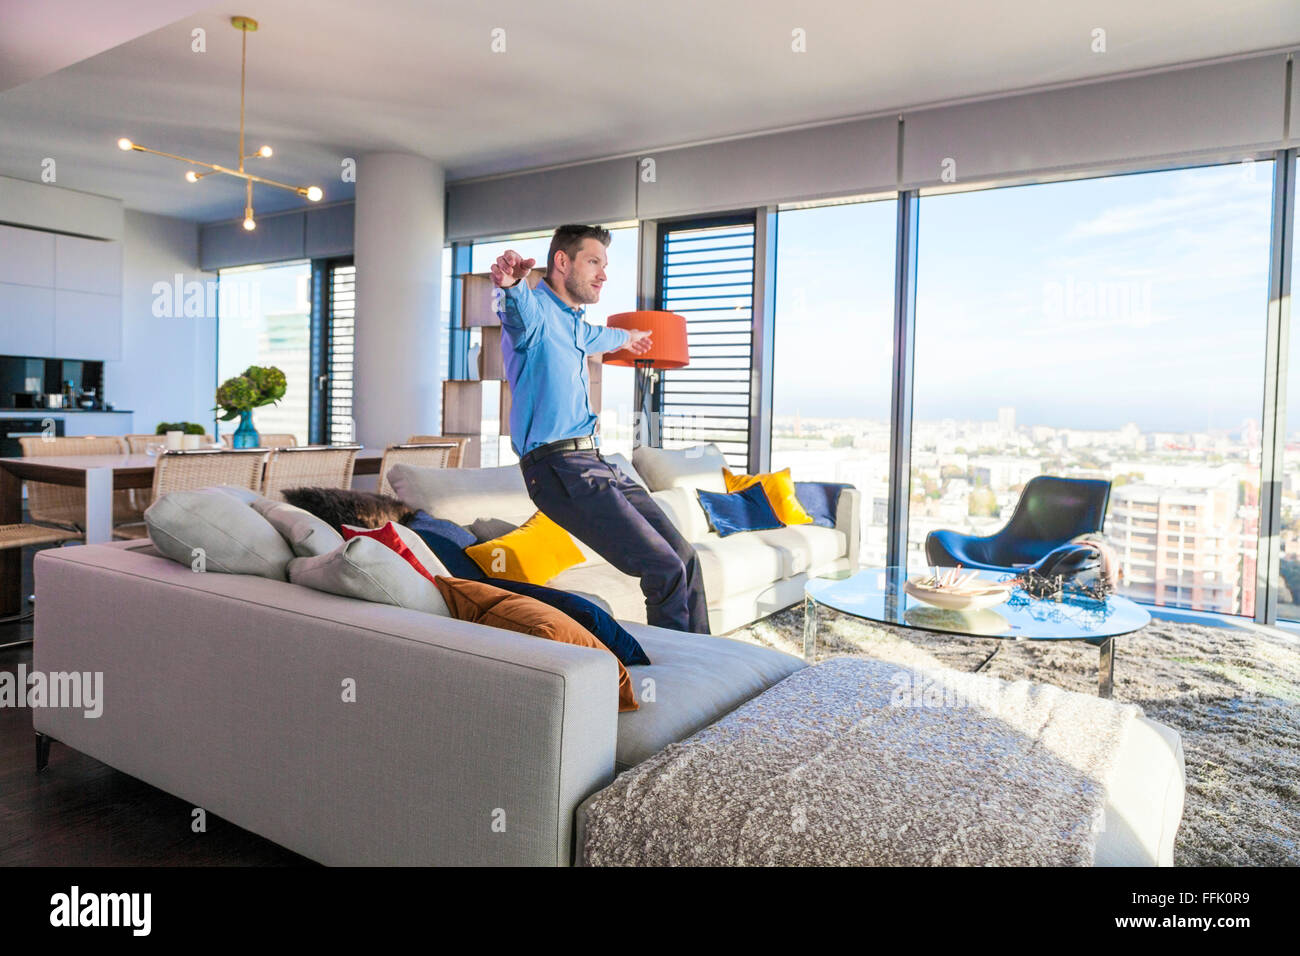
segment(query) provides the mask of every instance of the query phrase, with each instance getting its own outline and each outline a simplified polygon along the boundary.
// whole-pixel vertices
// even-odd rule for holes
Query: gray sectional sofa
[[[36,554],[35,670],[103,673],[103,711],[97,718],[64,707],[33,709],[34,730],[316,861],[328,864],[571,864],[582,804],[626,769],[701,729],[806,665],[799,658],[726,637],[680,633],[646,625],[644,615],[618,614],[654,663],[629,668],[640,709],[618,714],[616,663],[612,655],[417,610],[314,590],[270,575],[196,572],[146,540],[49,549]],[[1169,864],[1183,800],[1182,751],[1176,732],[1143,718],[1126,741],[1108,798],[1097,858],[1099,864]],[[389,478],[411,501],[438,485],[440,517],[526,519],[503,471],[489,469],[403,475],[396,466]],[[792,537],[759,542],[776,551],[784,578],[732,588],[727,556],[715,550],[710,617],[724,624],[787,601],[785,588],[801,588],[808,571],[791,568],[801,545]],[[550,584],[593,592],[618,612],[641,595],[601,590],[595,563],[568,570]],[[844,554],[811,564],[813,571],[856,559]],[[670,481],[651,461],[646,482]]]

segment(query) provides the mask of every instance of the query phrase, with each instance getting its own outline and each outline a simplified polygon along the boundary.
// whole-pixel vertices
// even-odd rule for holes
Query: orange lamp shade
[[[685,317],[678,314],[665,311],[635,311],[611,315],[607,321],[607,327],[651,331],[651,348],[646,352],[638,354],[626,349],[608,353],[603,360],[603,364],[634,367],[639,363],[649,362],[651,367],[658,369],[682,368],[690,364]]]

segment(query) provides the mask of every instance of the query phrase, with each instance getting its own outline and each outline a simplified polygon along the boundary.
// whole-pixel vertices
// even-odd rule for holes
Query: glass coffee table
[[[853,574],[811,579],[805,586],[804,657],[811,663],[815,658],[819,608],[824,607],[877,623],[969,637],[997,639],[999,643],[975,670],[980,671],[998,654],[1005,640],[1069,640],[1086,642],[1099,648],[1098,694],[1106,699],[1113,695],[1114,638],[1142,629],[1151,619],[1148,612],[1130,600],[1112,595],[1101,602],[1081,595],[1066,594],[1058,598],[1034,599],[1017,587],[1004,604],[976,611],[949,611],[923,603],[905,592],[902,586],[908,578],[907,568],[892,567],[860,570]],[[1010,573],[982,571],[980,577],[995,581],[1010,580]]]

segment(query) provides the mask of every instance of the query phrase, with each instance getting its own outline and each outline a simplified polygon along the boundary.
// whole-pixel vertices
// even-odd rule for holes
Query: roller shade
[[[656,218],[751,206],[771,202],[798,201],[892,189],[896,182],[898,121],[895,116],[807,128],[687,148],[644,153],[642,159],[654,159],[654,182],[644,182],[638,170],[637,217]]]
[[[565,223],[606,224],[636,218],[635,159],[627,158],[589,163],[492,179],[448,184],[446,241],[502,236],[529,231],[551,229]]]
[[[903,187],[908,188],[1084,168],[1110,163],[1175,159],[1212,151],[1275,148],[1284,142],[1286,55],[1272,55],[904,114]],[[946,165],[956,180],[942,178]]]

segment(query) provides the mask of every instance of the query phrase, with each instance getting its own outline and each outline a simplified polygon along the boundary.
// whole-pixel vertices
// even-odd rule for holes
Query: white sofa
[[[860,491],[848,486],[839,491],[834,527],[804,524],[767,531],[740,532],[723,537],[711,530],[695,490],[725,492],[722,470],[725,460],[716,445],[708,444],[680,450],[637,448],[630,463],[619,454],[605,456],[645,487],[687,540],[693,543],[700,558],[712,634],[719,635],[802,601],[806,581],[824,573],[856,569],[858,560]],[[396,495],[408,505],[463,526],[520,525],[538,510],[527,494],[519,465],[474,469],[436,469],[402,464],[392,466],[388,477]],[[646,623],[645,603],[638,580],[616,570],[584,543],[575,539],[586,560],[549,580],[546,585],[582,595],[599,604],[619,619]]]

